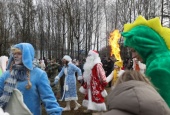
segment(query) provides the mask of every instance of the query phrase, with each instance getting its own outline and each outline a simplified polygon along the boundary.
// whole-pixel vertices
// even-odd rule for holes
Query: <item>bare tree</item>
[[[169,27],[170,25],[170,16],[169,18],[170,10],[170,4],[169,0],[154,0],[150,1],[144,0],[90,0],[92,1],[84,0],[1,0],[0,3],[0,55],[7,54],[7,50],[10,45],[21,42],[28,42],[33,44],[36,50],[37,57],[43,58],[41,57],[56,58],[61,58],[64,54],[68,54],[75,58],[80,58],[80,52],[84,57],[90,49],[98,50],[103,49],[104,55],[109,55],[109,50],[108,43],[109,33],[116,29],[123,30],[124,23],[133,22],[137,16],[142,15],[147,19],[149,19],[157,16],[161,18],[162,25]]]

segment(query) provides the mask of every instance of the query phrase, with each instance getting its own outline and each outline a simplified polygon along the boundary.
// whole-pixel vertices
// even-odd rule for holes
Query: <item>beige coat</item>
[[[131,81],[126,82],[122,83],[112,90],[108,96],[107,101],[107,108],[109,111],[103,114],[106,115],[170,115],[170,110],[165,102],[162,98],[157,92],[154,88],[147,84],[143,82],[131,80]]]

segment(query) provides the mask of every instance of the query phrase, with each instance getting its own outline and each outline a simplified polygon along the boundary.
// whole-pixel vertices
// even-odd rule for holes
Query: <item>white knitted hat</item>
[[[71,57],[68,55],[66,55],[62,58],[64,59],[68,61],[68,62],[72,61]]]

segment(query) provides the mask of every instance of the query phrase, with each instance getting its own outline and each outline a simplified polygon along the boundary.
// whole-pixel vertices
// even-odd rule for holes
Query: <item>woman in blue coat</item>
[[[41,102],[44,104],[46,111],[48,115],[61,115],[62,111],[62,109],[57,102],[53,92],[50,86],[47,75],[44,71],[33,65],[34,53],[34,49],[32,45],[28,43],[21,43],[14,45],[11,49],[11,53],[12,53],[8,62],[7,70],[2,76],[0,79],[0,107],[4,109],[6,109],[7,106],[9,101],[10,101],[10,97],[12,97],[13,92],[17,89],[21,94],[23,98],[23,106],[33,115],[41,115]],[[16,107],[19,110],[16,110],[18,112],[17,115],[22,115],[22,113],[19,113],[20,109]],[[15,108],[14,106],[11,108]]]
[[[54,83],[55,85],[58,81],[63,75],[64,74],[65,74],[64,87],[64,92],[62,97],[63,98],[61,99],[66,101],[66,107],[62,110],[65,111],[69,111],[70,109],[70,101],[73,100],[74,100],[76,107],[73,109],[76,110],[81,106],[77,101],[78,100],[76,86],[76,79],[75,72],[79,73],[78,74],[78,79],[79,81],[82,77],[82,74],[80,69],[75,65],[71,62],[72,60],[70,56],[66,55],[63,57],[63,61],[64,65],[62,69],[58,75],[58,76],[55,77],[55,79]]]

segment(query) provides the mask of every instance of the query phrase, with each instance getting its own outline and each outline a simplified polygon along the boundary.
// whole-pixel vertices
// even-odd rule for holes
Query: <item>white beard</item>
[[[86,58],[86,63],[85,63],[83,68],[84,70],[83,76],[85,83],[86,81],[88,85],[89,84],[91,79],[91,72],[94,65],[94,58],[91,56],[90,56]]]

